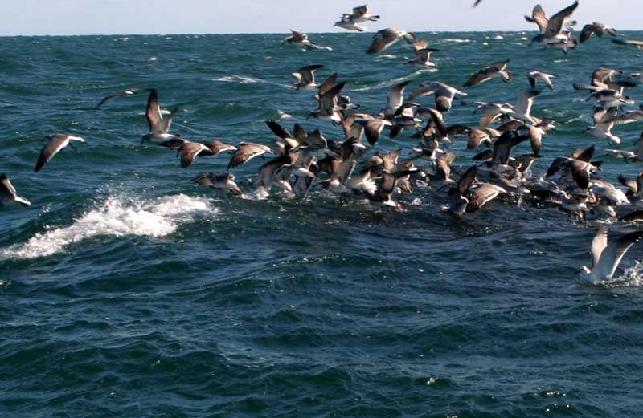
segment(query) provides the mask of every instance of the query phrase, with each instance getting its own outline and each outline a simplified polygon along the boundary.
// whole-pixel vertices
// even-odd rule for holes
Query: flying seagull
[[[464,87],[470,87],[479,84],[483,83],[495,77],[501,77],[506,83],[512,79],[512,74],[507,68],[510,61],[508,58],[507,60],[498,62],[490,65],[490,66],[482,69],[472,75],[464,85]]]
[[[537,81],[540,80],[551,90],[553,91],[553,84],[551,79],[556,77],[554,75],[548,74],[538,71],[532,71],[528,73],[528,78],[532,89],[536,88]]]
[[[253,143],[243,143],[242,141],[239,145],[233,155],[227,167],[228,169],[236,167],[243,164],[256,157],[266,153],[272,153],[271,149],[265,145]]]
[[[114,98],[134,95],[140,92],[148,91],[148,92],[152,89],[142,88],[128,88],[128,89],[108,95],[103,98],[96,106],[97,109],[101,107],[105,102]]]
[[[16,191],[10,180],[5,173],[0,173],[0,206],[8,205],[14,203],[18,203],[26,207],[31,205],[30,201],[22,197],[18,196]]]
[[[374,36],[371,44],[367,51],[368,54],[375,54],[383,51],[395,43],[401,38],[405,39],[409,43],[414,43],[416,39],[415,34],[393,28],[387,28],[378,31]]]
[[[319,69],[324,67],[321,65],[316,65],[311,65],[302,67],[297,71],[292,73],[292,74],[296,81],[295,86],[298,89],[300,89],[316,87],[315,80],[314,72]]]
[[[40,171],[45,164],[50,160],[61,150],[70,144],[70,141],[86,142],[82,137],[64,134],[54,134],[46,137],[48,141],[41,151],[38,159],[34,168],[34,172]]]
[[[352,14],[343,14],[340,21],[336,22],[335,25],[344,29],[351,30],[361,31],[366,31],[366,27],[357,24],[359,23],[366,22],[375,22],[379,20],[380,16],[378,15],[372,15],[370,14],[366,5],[353,8]]]
[[[568,48],[576,48],[576,40],[574,39],[570,29],[576,22],[570,22],[571,16],[580,3],[576,0],[573,4],[563,9],[548,19],[541,5],[535,6],[531,16],[525,16],[525,20],[537,24],[540,33],[532,39],[531,44],[536,42],[545,44],[548,46],[562,49],[566,54]]]
[[[172,140],[164,142],[161,145],[173,148],[177,147],[177,153],[179,154],[182,168],[186,168],[190,166],[196,157],[215,156],[222,152],[231,152],[236,151],[236,147],[232,145],[226,144],[216,139],[206,144],[184,140]]]
[[[580,275],[581,280],[593,283],[599,283],[603,281],[611,280],[622,259],[629,249],[639,240],[643,237],[643,230],[640,230],[622,235],[610,243],[608,240],[608,228],[603,226],[599,228],[593,240],[591,246],[592,264],[591,268],[583,266]]]
[[[332,51],[332,48],[325,46],[320,46],[310,41],[308,35],[304,33],[297,31],[291,29],[291,35],[283,39],[282,43],[286,43],[294,45],[300,45],[308,49],[320,49],[325,50]]]
[[[148,122],[149,132],[142,137],[142,141],[149,141],[159,143],[172,139],[178,138],[178,135],[169,133],[169,132],[174,114],[179,111],[178,107],[173,108],[168,114],[162,111],[160,105],[158,93],[157,89],[150,89],[146,111],[146,118]]]
[[[588,40],[594,33],[598,38],[602,37],[605,32],[613,36],[617,34],[615,29],[598,22],[594,22],[584,26],[581,32],[580,39],[580,43],[583,43]]]

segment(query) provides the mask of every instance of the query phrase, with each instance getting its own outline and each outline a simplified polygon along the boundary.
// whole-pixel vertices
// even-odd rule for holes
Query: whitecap
[[[277,112],[281,120],[285,119],[289,119],[293,118],[293,116],[283,111],[278,109]]]
[[[469,43],[473,41],[469,39],[450,38],[446,38],[448,39],[443,39],[439,42],[459,43]]]
[[[95,236],[144,236],[154,238],[162,237],[175,232],[179,225],[191,221],[197,213],[216,213],[216,208],[212,207],[208,199],[179,194],[146,201],[136,201],[124,199],[117,197],[110,197],[98,207],[91,209],[73,221],[71,225],[64,227],[50,229],[44,232],[36,234],[23,244],[17,244],[0,251],[0,259],[21,258],[35,258],[47,256],[62,252],[70,245]]]
[[[265,83],[265,81],[263,80],[243,75],[238,75],[234,74],[232,75],[228,75],[212,79],[215,81],[230,82],[234,82],[242,84],[246,84]]]

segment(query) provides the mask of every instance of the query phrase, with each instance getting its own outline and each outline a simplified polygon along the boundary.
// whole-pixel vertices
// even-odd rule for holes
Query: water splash
[[[36,234],[25,243],[15,245],[0,251],[0,259],[21,258],[35,258],[49,256],[63,251],[70,245],[95,236],[114,236],[119,237],[128,235],[141,236],[156,238],[165,236],[174,232],[180,224],[191,221],[197,213],[211,213],[216,211],[207,199],[180,194],[147,201],[134,201],[111,196],[101,206],[88,211],[73,221],[71,225]]]

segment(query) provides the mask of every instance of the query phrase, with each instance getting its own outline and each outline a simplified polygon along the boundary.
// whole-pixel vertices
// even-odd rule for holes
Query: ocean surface
[[[371,34],[311,34],[312,40],[334,51],[306,51],[280,44],[281,35],[16,37],[0,39],[0,169],[34,206],[0,208],[0,417],[256,417],[510,417],[543,416],[637,417],[643,412],[643,288],[640,284],[643,246],[635,246],[624,259],[617,284],[587,285],[578,281],[579,266],[590,264],[589,245],[597,226],[576,222],[557,209],[494,202],[459,222],[439,210],[445,199],[417,191],[402,213],[355,202],[343,204],[323,193],[312,193],[305,199],[243,200],[193,185],[191,179],[205,170],[225,171],[228,155],[197,159],[189,169],[181,169],[174,151],[139,142],[148,129],[144,114],[147,95],[118,98],[95,110],[102,96],[132,86],[158,88],[163,106],[181,105],[172,130],[194,140],[273,143],[274,137],[263,121],[275,118],[290,128],[295,121],[338,140],[341,128],[306,116],[315,106],[311,91],[294,91],[290,73],[303,65],[324,64],[317,74],[320,80],[336,71],[347,82],[345,90],[364,111],[376,112],[385,104],[387,88],[398,81],[412,80],[409,91],[428,79],[459,86],[478,68],[509,57],[515,80],[506,84],[497,79],[470,89],[468,100],[514,102],[517,91],[527,88],[526,71],[536,69],[555,74],[556,91],[538,96],[533,113],[554,119],[560,126],[544,139],[544,157],[534,168],[543,171],[553,158],[596,143],[606,178],[638,174],[642,167],[601,155],[607,142],[586,135],[592,107],[585,93],[573,92],[572,81],[588,82],[595,67],[610,66],[634,72],[643,69],[643,52],[595,39],[569,54],[527,46],[529,33],[423,33],[432,40],[439,71],[416,71],[403,63],[414,54],[401,43],[376,57],[365,55]],[[87,140],[61,151],[39,174],[32,171],[46,134],[69,131]],[[456,102],[447,122],[476,124],[473,106]],[[233,171],[246,192],[262,161],[260,157]],[[625,150],[640,136],[640,123],[616,127]],[[393,140],[384,135],[377,149],[412,148],[408,132]],[[456,165],[465,167],[472,163],[463,139],[455,139]],[[643,33],[629,32],[626,38],[643,38]],[[643,99],[641,87],[631,93]]]

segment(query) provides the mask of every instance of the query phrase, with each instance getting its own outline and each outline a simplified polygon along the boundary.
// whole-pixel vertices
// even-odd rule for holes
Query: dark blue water
[[[334,47],[334,51],[305,52],[279,45],[280,36],[121,36],[0,38],[0,170],[8,173],[19,192],[33,202],[32,208],[3,208],[0,214],[0,415],[10,417],[256,416],[417,417],[639,416],[643,408],[643,294],[639,284],[640,245],[624,259],[620,285],[590,286],[578,282],[578,267],[590,263],[588,251],[595,229],[555,210],[495,203],[460,222],[439,211],[445,196],[417,192],[418,201],[401,213],[363,205],[339,205],[335,199],[314,194],[304,201],[273,198],[263,202],[235,199],[191,184],[190,179],[204,170],[225,170],[227,158],[199,159],[188,169],[181,169],[172,151],[139,142],[146,130],[144,96],[122,98],[93,109],[103,95],[131,86],[159,88],[162,104],[183,106],[173,128],[188,138],[269,143],[274,139],[263,120],[290,115],[283,123],[302,122],[307,129],[321,128],[328,137],[340,138],[340,130],[326,122],[305,118],[315,105],[310,93],[290,89],[290,73],[302,65],[321,63],[320,79],[337,70],[355,102],[372,113],[384,105],[388,87],[399,80],[438,80],[459,86],[479,67],[508,57],[516,79],[508,85],[496,80],[470,90],[470,100],[513,101],[517,91],[527,88],[526,71],[536,69],[556,74],[556,92],[540,95],[533,112],[556,120],[560,127],[545,139],[544,154],[535,171],[544,170],[552,158],[596,142],[599,156],[606,144],[585,134],[592,108],[571,86],[573,81],[588,82],[592,70],[602,65],[641,71],[643,53],[594,39],[565,58],[560,52],[526,47],[526,35],[518,33],[427,34],[437,48],[438,72],[414,72],[402,63],[412,52],[398,45],[379,58],[364,55],[370,34],[312,35],[316,42]],[[39,174],[32,171],[45,134],[71,131],[88,140],[60,153]],[[604,175],[613,181],[617,174],[637,175],[642,166],[604,157]],[[449,115],[449,123],[476,123],[471,107],[457,105]],[[640,135],[641,125],[633,124],[616,127],[626,149]],[[234,172],[246,191],[261,161],[253,161]],[[411,148],[415,141],[406,135],[377,144],[380,149]],[[468,165],[471,154],[460,139],[452,147],[458,154],[457,165]]]

